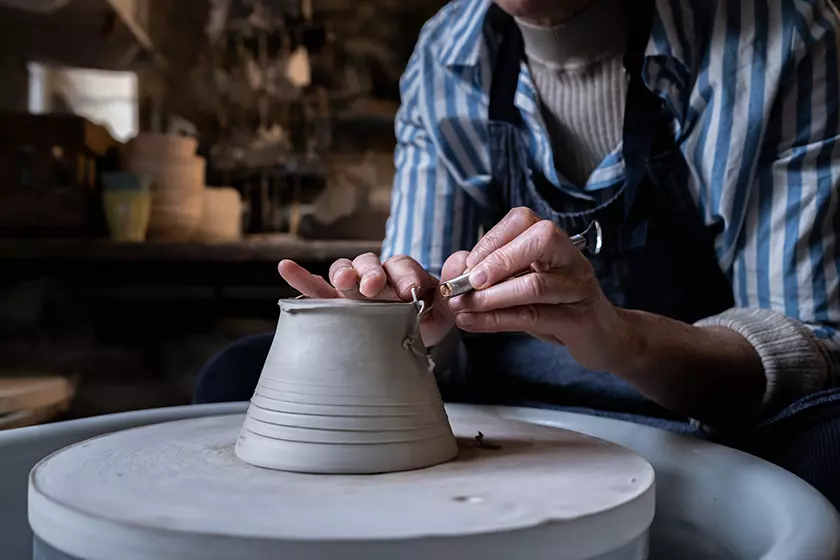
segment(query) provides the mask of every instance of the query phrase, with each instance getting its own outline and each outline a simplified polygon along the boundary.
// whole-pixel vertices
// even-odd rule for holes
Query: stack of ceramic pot
[[[196,155],[197,139],[185,136],[150,133],[144,133],[132,140],[128,165],[129,171],[150,177],[152,201],[148,230],[148,238],[153,240],[186,241],[195,237],[201,220],[205,179],[205,160]]]
[[[419,336],[417,311],[413,304],[372,302],[348,300],[298,300],[281,300],[277,331],[236,446],[236,454],[245,462],[262,467],[309,473],[378,473],[416,469],[448,461],[457,454],[457,446],[434,377],[431,365]]]

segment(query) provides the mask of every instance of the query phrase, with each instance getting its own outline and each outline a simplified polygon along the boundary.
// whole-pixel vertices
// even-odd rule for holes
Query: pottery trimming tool
[[[589,224],[584,231],[569,238],[575,247],[582,251],[591,245],[588,240],[589,236],[594,234],[594,238],[590,251],[593,255],[599,254],[602,248],[602,230],[599,222],[596,220]],[[470,269],[463,274],[443,283],[439,286],[439,291],[442,299],[448,299],[465,294],[474,290],[469,280],[471,272]],[[513,276],[513,278],[523,276],[531,271],[525,271]]]

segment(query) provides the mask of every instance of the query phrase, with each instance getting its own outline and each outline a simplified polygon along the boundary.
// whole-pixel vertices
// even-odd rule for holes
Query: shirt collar
[[[448,16],[452,18],[453,23],[447,35],[453,38],[452,44],[444,44],[440,52],[441,62],[448,67],[462,66],[466,67],[477,66],[482,48],[484,25],[489,8],[492,4],[492,0],[461,0]]]
[[[488,11],[493,3],[492,0],[460,0],[449,15],[453,23],[447,35],[455,39],[451,43],[442,45],[439,55],[442,63],[448,67],[474,67],[478,65],[482,50],[485,23]],[[670,41],[671,37],[676,35],[677,25],[687,14],[683,14],[684,0],[657,0],[657,14],[653,27],[653,33],[647,49],[647,57],[665,57],[677,62],[686,70],[691,70],[692,45],[696,43],[693,28],[687,29],[683,28],[686,41]]]
[[[695,26],[699,18],[695,18],[694,11],[711,9],[691,0],[656,0],[656,12],[646,53],[647,58],[658,58],[663,61],[666,66],[670,63],[676,63],[679,70],[688,74],[692,73],[695,66],[693,62],[701,53],[697,51],[701,44],[698,30]]]

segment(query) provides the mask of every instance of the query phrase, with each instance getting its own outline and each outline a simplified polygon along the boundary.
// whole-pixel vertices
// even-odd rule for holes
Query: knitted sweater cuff
[[[699,321],[694,325],[702,327],[716,326],[728,328],[740,334],[754,347],[762,362],[766,377],[766,389],[764,397],[765,411],[775,411],[809,394],[821,390],[827,381],[828,369],[827,361],[819,342],[811,331],[802,323],[775,311],[763,309],[734,308],[712,317]]]

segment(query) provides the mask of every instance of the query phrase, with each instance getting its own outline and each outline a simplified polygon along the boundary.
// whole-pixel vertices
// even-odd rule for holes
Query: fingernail
[[[477,257],[476,257],[471,253],[467,258],[465,262],[467,269],[471,268],[477,264]]]
[[[473,314],[463,313],[456,316],[456,325],[460,328],[469,328],[473,323]]]
[[[352,274],[352,270],[347,268],[343,268],[345,269],[339,269],[335,274],[335,280],[339,282],[347,276]]]
[[[361,278],[359,283],[359,287],[360,293],[361,291],[364,296],[367,289],[369,286],[369,284],[372,280],[371,276],[367,275]]]
[[[456,312],[460,311],[464,309],[464,303],[462,297],[458,296],[449,300],[449,306],[451,311]]]
[[[487,281],[487,275],[485,271],[481,269],[472,272],[470,276],[470,283],[474,288],[479,289],[485,285]]]

